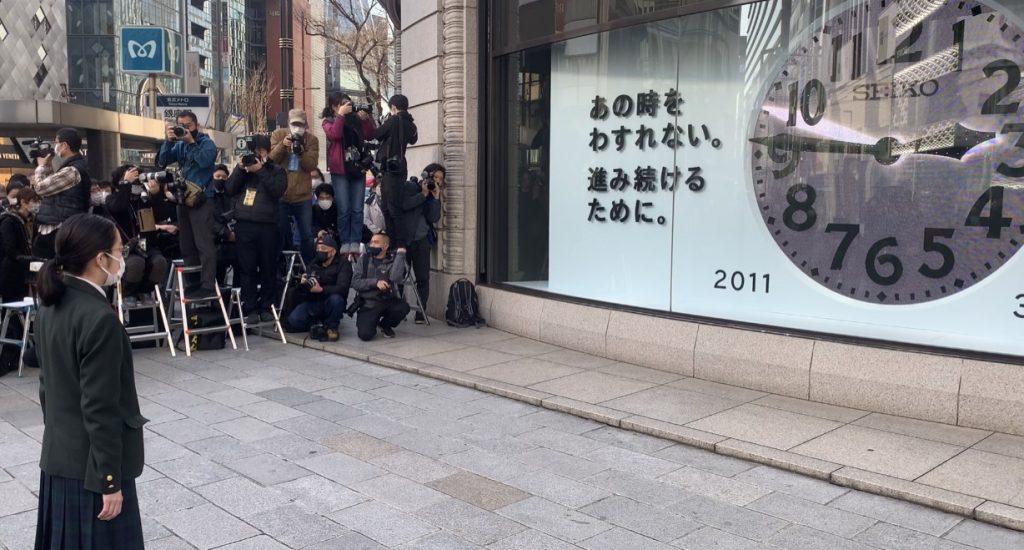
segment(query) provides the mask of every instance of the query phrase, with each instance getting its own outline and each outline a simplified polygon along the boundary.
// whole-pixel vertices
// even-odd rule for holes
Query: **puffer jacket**
[[[285,171],[271,162],[267,162],[259,172],[251,173],[239,166],[235,167],[225,185],[226,194],[231,197],[234,207],[234,218],[240,222],[263,223],[278,223],[278,204],[287,187],[287,177]]]

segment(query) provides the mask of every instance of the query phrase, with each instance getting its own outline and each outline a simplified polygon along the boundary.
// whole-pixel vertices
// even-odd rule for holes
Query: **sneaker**
[[[260,317],[258,313],[249,313],[245,318],[245,323],[248,325],[254,325],[260,323]]]
[[[138,306],[139,302],[137,298],[133,296],[124,296],[123,299],[123,305],[128,308],[133,308]]]
[[[394,338],[396,335],[394,329],[390,327],[381,326],[380,331],[383,336],[387,338]]]
[[[422,325],[426,324],[426,320],[422,312],[416,312],[414,320],[415,324]]]
[[[275,321],[274,317],[272,313],[268,311],[264,311],[259,314],[259,321],[263,323],[270,323]]]
[[[156,305],[156,301],[151,294],[145,294],[138,298],[140,304],[144,306],[151,306]]]
[[[339,334],[337,329],[327,329],[326,332],[324,341],[329,342],[335,342],[339,340]]]

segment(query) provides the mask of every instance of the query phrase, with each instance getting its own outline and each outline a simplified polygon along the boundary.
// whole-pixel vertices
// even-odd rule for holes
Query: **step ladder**
[[[115,299],[119,318],[129,336],[130,342],[151,341],[158,341],[166,339],[172,357],[177,357],[171,331],[172,327],[169,320],[161,291],[155,287],[151,292],[154,301],[150,303],[141,303],[131,306],[126,305],[124,301],[122,284],[119,280],[116,287]],[[149,309],[152,313],[152,325],[134,326],[129,326],[131,312]],[[159,328],[162,321],[163,329]]]
[[[174,276],[170,283],[172,287],[171,291],[172,303],[178,303],[180,307],[180,318],[186,356],[191,357],[191,336],[224,331],[227,335],[233,350],[238,350],[232,327],[232,323],[225,306],[219,285],[215,286],[213,295],[190,297],[186,296],[184,281],[184,275],[193,273],[197,274],[202,270],[201,266],[186,267],[180,260],[175,260],[172,264],[172,269]],[[190,328],[188,324],[188,304],[216,301],[222,314],[224,324],[219,326]],[[172,316],[172,320],[177,321],[179,318]]]
[[[408,302],[408,297],[410,290],[413,297],[413,301],[410,312],[419,312],[423,317],[427,326],[431,324],[425,309],[425,304],[423,304],[417,290],[416,285],[417,280],[410,262],[407,261],[406,272],[406,276],[403,285],[403,298]]]

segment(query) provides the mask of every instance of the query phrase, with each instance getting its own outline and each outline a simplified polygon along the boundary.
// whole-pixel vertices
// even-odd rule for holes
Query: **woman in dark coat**
[[[145,548],[135,482],[144,466],[142,426],[148,421],[140,415],[129,338],[105,296],[104,287],[115,284],[124,271],[122,242],[112,221],[93,215],[76,215],[64,222],[55,237],[55,257],[45,263],[38,276],[38,296],[41,304],[36,321],[36,347],[40,368],[40,398],[44,419],[36,550],[131,550]]]
[[[32,230],[29,222],[30,216],[34,209],[38,209],[39,199],[34,191],[26,187],[17,191],[18,204],[0,215],[0,287],[0,294],[4,303],[20,301],[28,295],[27,279],[31,257],[31,238]]]

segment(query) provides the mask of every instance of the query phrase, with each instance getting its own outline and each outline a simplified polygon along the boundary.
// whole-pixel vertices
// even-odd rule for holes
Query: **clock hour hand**
[[[771,136],[750,139],[751,142],[764,145],[768,148],[769,156],[776,160],[778,150],[797,152],[833,153],[846,154],[857,154],[873,156],[880,164],[891,164],[899,158],[892,156],[892,146],[897,142],[891,138],[884,138],[873,144],[868,144],[821,138],[810,137],[784,133]]]

